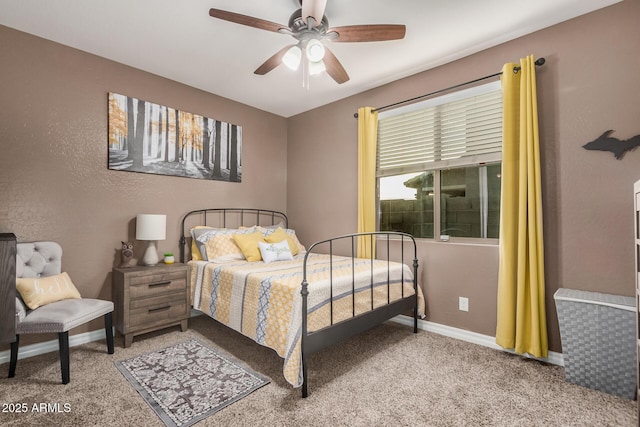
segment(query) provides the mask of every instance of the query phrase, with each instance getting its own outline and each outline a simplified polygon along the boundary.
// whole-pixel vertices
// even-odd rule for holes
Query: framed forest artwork
[[[242,127],[240,126],[119,94],[109,92],[108,163],[109,169],[193,178],[241,182],[242,170],[241,154],[242,142]]]

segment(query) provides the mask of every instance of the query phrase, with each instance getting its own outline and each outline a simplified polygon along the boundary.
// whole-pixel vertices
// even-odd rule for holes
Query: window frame
[[[441,234],[441,171],[458,168],[473,167],[484,168],[486,177],[486,167],[495,164],[502,164],[502,150],[500,152],[478,156],[470,156],[447,160],[440,160],[433,163],[433,168],[423,164],[420,168],[414,167],[396,167],[390,172],[381,173],[376,164],[376,229],[379,230],[382,217],[380,194],[380,178],[414,172],[433,172],[434,197],[433,204],[433,237],[414,237],[419,240],[449,243],[484,245],[495,245],[499,244],[499,238],[475,237],[458,237]],[[392,110],[379,113],[378,120],[394,116],[449,103],[487,93],[502,90],[500,80],[448,94],[443,95]],[[482,223],[482,210],[481,218]]]

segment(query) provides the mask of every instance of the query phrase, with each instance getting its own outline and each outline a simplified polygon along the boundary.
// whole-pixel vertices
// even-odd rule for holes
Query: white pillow
[[[292,254],[290,250],[288,242],[286,240],[280,241],[282,242],[272,243],[258,242],[258,244],[262,258],[265,263],[269,263],[275,261],[292,260],[293,258]]]

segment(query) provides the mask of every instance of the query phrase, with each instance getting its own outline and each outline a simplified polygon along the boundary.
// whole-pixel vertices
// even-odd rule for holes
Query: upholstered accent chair
[[[21,334],[48,333],[58,333],[62,380],[62,384],[70,383],[69,352],[69,330],[104,315],[107,348],[109,355],[114,353],[112,318],[114,307],[113,301],[85,298],[67,299],[40,306],[32,310],[28,308],[18,292],[16,296],[16,340],[11,345],[11,351],[9,373],[8,378],[14,377],[18,355],[19,338]],[[36,278],[53,276],[61,273],[62,257],[62,248],[58,243],[54,242],[17,243],[16,266],[16,277],[21,278]]]

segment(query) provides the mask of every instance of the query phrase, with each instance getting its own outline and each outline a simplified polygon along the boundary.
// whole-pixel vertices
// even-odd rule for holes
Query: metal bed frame
[[[418,269],[417,250],[415,239],[409,234],[398,232],[368,232],[348,234],[313,243],[306,251],[303,266],[303,279],[301,283],[302,309],[301,353],[303,374],[302,397],[308,397],[308,356],[321,350],[367,330],[395,316],[413,310],[414,334],[418,329],[417,273]],[[307,328],[307,318],[308,304],[309,284],[307,280],[307,260],[315,248],[329,246],[330,266],[334,255],[334,245],[350,245],[350,258],[355,264],[357,239],[363,236],[368,237],[372,248],[375,241],[386,245],[386,259],[388,267],[391,262],[391,240],[400,240],[400,263],[404,264],[405,245],[413,245],[413,280],[414,294],[405,297],[403,286],[400,299],[390,303],[390,284],[389,269],[387,273],[387,304],[376,308],[373,305],[373,257],[370,258],[372,267],[370,290],[371,294],[371,311],[355,315],[355,298],[352,298],[352,317],[336,323],[333,322],[333,277],[330,275],[331,301],[329,306],[331,323],[325,328],[311,332]],[[181,223],[180,250],[180,261],[184,264],[187,242],[185,226],[187,218],[199,214],[203,220],[200,225],[207,225],[208,215],[218,216],[217,226],[227,227],[228,216],[235,216],[234,226],[244,226],[248,220],[250,225],[264,225],[264,217],[270,219],[270,225],[274,225],[281,221],[288,227],[288,220],[285,214],[277,211],[249,208],[213,208],[190,211],[184,216]],[[355,292],[355,278],[352,278],[352,296]],[[404,271],[401,278],[404,283]]]

